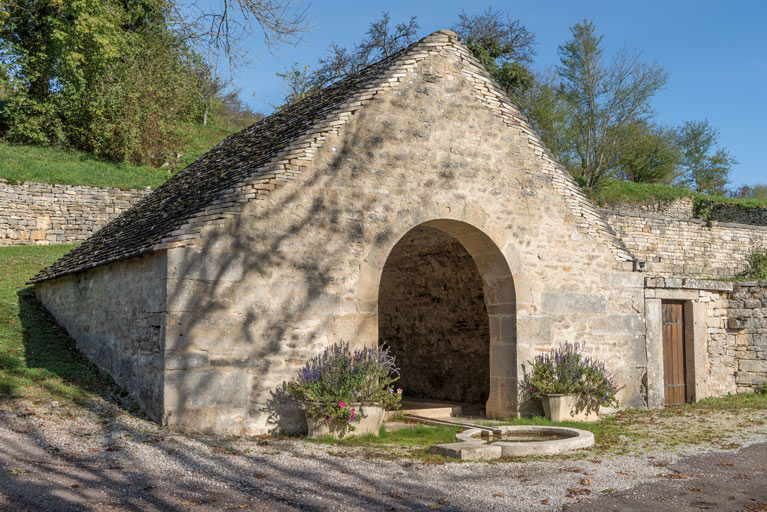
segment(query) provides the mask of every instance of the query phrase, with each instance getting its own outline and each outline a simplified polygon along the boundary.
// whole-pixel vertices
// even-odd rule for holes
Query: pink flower
[[[344,402],[343,401],[339,401],[339,408],[344,408],[345,406]]]
[[[403,393],[403,389],[401,388],[397,388],[397,392],[398,394],[402,394]]]

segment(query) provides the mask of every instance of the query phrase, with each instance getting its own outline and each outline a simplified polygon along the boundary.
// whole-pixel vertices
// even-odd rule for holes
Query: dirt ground
[[[344,448],[301,441],[185,435],[169,431],[104,401],[96,401],[85,408],[11,400],[0,404],[0,509],[9,511],[70,510],[116,511],[249,510],[502,510],[702,510],[752,511],[765,510],[767,499],[767,434],[763,426],[742,428],[729,446],[697,446],[680,452],[652,451],[610,457],[522,462],[471,463],[435,463],[381,456],[359,448]]]

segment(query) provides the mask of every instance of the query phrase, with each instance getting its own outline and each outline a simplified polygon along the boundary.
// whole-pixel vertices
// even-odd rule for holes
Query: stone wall
[[[763,207],[751,208],[744,208],[740,206],[731,204],[711,204],[711,219],[721,222],[727,222],[754,225],[767,226],[767,208]]]
[[[767,281],[752,281],[737,284],[729,302],[727,323],[728,331],[735,333],[730,346],[735,360],[735,383],[737,392],[750,392],[762,387],[767,381]]]
[[[685,197],[670,201],[659,201],[643,203],[619,203],[613,204],[603,209],[606,211],[620,212],[625,214],[640,215],[650,214],[672,219],[690,219],[694,218],[694,206],[692,197]]]
[[[81,242],[104,225],[110,220],[130,207],[148,194],[151,190],[123,190],[115,188],[101,188],[85,186],[54,185],[42,183],[28,182],[18,185],[9,184],[6,180],[0,179],[0,246],[15,245],[43,245]]]
[[[603,210],[603,217],[637,259],[646,262],[648,272],[655,275],[701,277],[731,277],[747,269],[746,256],[753,251],[767,249],[767,226],[722,223],[715,221],[708,223],[698,219],[671,218],[657,214]]]
[[[417,227],[408,233],[394,248],[382,272],[379,303],[379,340],[391,348],[401,372],[400,384],[408,396],[484,404],[488,397],[490,333],[481,277],[471,257],[458,241],[443,232],[433,228]]]
[[[111,375],[118,384],[135,396],[149,416],[156,421],[162,421],[164,359],[162,347],[163,329],[162,319],[165,308],[166,259],[164,250],[156,253],[95,268],[81,273],[39,283],[34,287],[39,300],[76,341],[79,349],[96,365]]]
[[[729,393],[751,392],[761,387],[767,380],[767,281],[759,281],[735,283],[724,281],[668,278],[646,278],[646,302],[648,353],[648,363],[651,380],[648,399],[650,407],[659,407],[663,406],[662,367],[662,334],[658,316],[662,300],[685,301],[685,337],[693,354],[688,354],[687,369],[693,373],[687,384],[695,388],[694,396],[696,400],[711,396],[723,396]]]

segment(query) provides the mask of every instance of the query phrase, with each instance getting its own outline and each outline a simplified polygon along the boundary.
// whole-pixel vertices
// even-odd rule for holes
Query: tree
[[[674,130],[644,121],[637,121],[625,127],[624,132],[619,138],[622,142],[618,149],[616,166],[619,178],[636,182],[653,183],[667,183],[673,180],[677,168],[681,160],[681,151],[677,143]]]
[[[754,199],[763,200],[767,200],[767,185],[761,184],[757,184],[752,186],[745,185],[740,187],[739,188],[728,192],[728,197]]]
[[[654,95],[664,87],[667,80],[667,72],[655,63],[640,62],[638,53],[629,51],[625,48],[617,53],[611,64],[607,65],[603,62],[602,36],[596,36],[594,24],[589,20],[571,27],[572,39],[559,47],[561,65],[557,68],[561,79],[561,90],[569,106],[567,119],[569,146],[565,151],[569,154],[570,172],[581,177],[588,188],[596,186],[616,165],[617,154],[627,127],[632,123],[646,119],[651,111],[650,101]]]
[[[162,163],[171,147],[178,143],[178,128],[181,123],[194,122],[201,118],[205,124],[214,104],[219,104],[226,84],[197,50],[200,40],[217,41],[210,32],[192,32],[193,25],[178,22],[178,4],[172,0],[0,0],[0,80],[3,84],[3,96],[0,106],[0,129],[7,140],[19,143],[68,145],[111,160]],[[299,26],[289,10],[295,3],[291,0],[222,0],[221,13],[211,9],[207,18],[220,36],[230,46],[233,26],[243,31],[255,23],[263,30],[268,46],[296,34]]]
[[[535,35],[527,30],[518,20],[513,20],[507,15],[488,7],[485,11],[477,15],[468,15],[465,11],[460,14],[458,23],[452,28],[466,44],[468,48],[512,99],[517,99],[534,85],[534,77],[527,67],[532,64],[535,53]]]
[[[387,57],[413,43],[416,39],[419,26],[415,17],[411,17],[408,22],[399,23],[392,28],[390,24],[390,17],[388,12],[383,12],[380,19],[371,22],[364,39],[350,50],[335,43],[331,43],[327,56],[319,60],[319,66],[311,75],[313,89],[318,90],[375,62]]]
[[[725,148],[716,147],[719,141],[719,130],[711,125],[707,119],[702,121],[687,121],[678,129],[677,140],[682,152],[681,166],[682,170],[682,181],[699,193],[720,194],[725,194],[725,187],[729,181],[729,175],[733,165],[738,163]]]
[[[177,18],[179,30],[185,33],[188,38],[217,54],[223,52],[232,68],[240,64],[249,49],[243,45],[246,36],[258,30],[262,33],[264,43],[269,50],[280,44],[295,44],[299,42],[303,33],[310,29],[306,16],[306,8],[301,0],[219,0],[215,2],[193,2],[189,5],[177,5]],[[199,48],[201,54],[209,53]]]
[[[307,65],[301,66],[297,63],[295,63],[284,72],[275,74],[282,80],[286,92],[285,103],[280,108],[294,103],[316,92],[317,88]]]

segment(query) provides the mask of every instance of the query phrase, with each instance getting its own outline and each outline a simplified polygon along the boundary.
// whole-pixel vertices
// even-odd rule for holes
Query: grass
[[[457,427],[437,426],[416,425],[389,432],[382,426],[378,436],[371,434],[360,436],[352,436],[341,439],[331,437],[307,438],[308,441],[323,444],[329,444],[341,446],[380,446],[385,445],[403,447],[427,447],[438,444],[455,442],[455,436],[461,429]]]
[[[740,446],[731,437],[745,428],[760,428],[767,436],[767,391],[705,399],[695,403],[655,410],[633,409],[625,410],[594,423],[576,422],[555,423],[542,417],[522,418],[509,421],[485,421],[480,423],[487,425],[531,425],[562,426],[587,430],[595,435],[595,444],[593,448],[560,455],[508,459],[518,462],[546,459],[561,459],[565,460],[592,459],[610,455],[642,454],[652,451],[671,451],[694,445],[707,445],[725,449],[733,449]],[[429,454],[428,447],[438,444],[456,442],[455,434],[461,430],[455,427],[415,425],[389,433],[383,427],[379,436],[367,435],[358,437],[306,439],[311,442],[333,446],[335,450],[356,449],[363,457],[400,458],[418,460],[428,463],[440,463],[451,460]],[[343,451],[328,451],[332,456],[353,456]]]
[[[659,201],[671,201],[684,197],[692,197],[698,202],[722,203],[735,204],[745,208],[767,207],[767,200],[732,198],[695,193],[689,189],[665,184],[640,183],[607,179],[598,188],[590,193],[592,200],[601,205],[610,205],[622,203],[642,204]]]
[[[98,159],[85,152],[50,147],[18,146],[0,142],[0,178],[6,179],[12,183],[30,181],[56,184],[77,185],[84,185],[133,189],[149,187],[156,188],[171,176],[168,167],[153,168],[152,166],[110,162]],[[194,161],[232,132],[230,128],[185,124],[177,128],[178,135],[186,142],[179,152],[183,154],[175,169],[181,169]]]
[[[31,288],[24,283],[44,266],[50,264],[73,247],[72,245],[49,246],[17,246],[0,248],[0,399],[23,398],[38,400],[76,401],[92,396],[111,383],[111,379],[103,375],[78,352],[72,340],[38,304]]]

